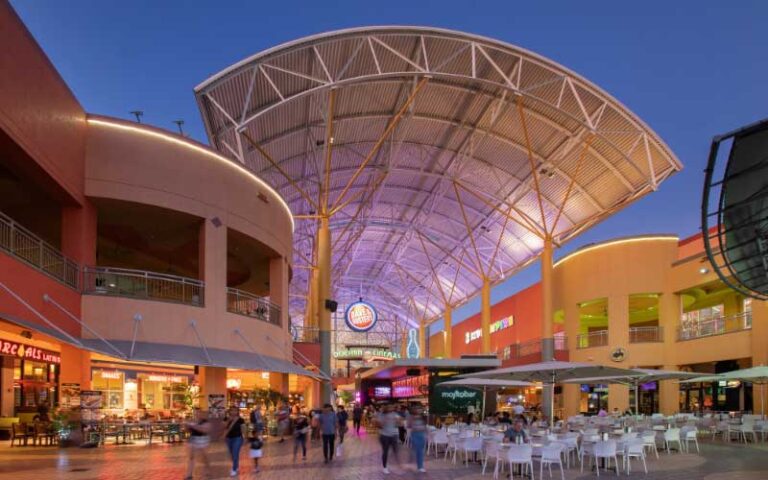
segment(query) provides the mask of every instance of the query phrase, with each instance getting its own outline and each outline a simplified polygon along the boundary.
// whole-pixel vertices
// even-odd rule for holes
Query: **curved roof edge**
[[[505,49],[513,49],[540,62],[551,65],[568,75],[581,81],[601,94],[623,110],[625,114],[653,135],[660,146],[664,149],[668,156],[676,165],[679,172],[684,166],[669,146],[650,126],[625,105],[600,87],[583,76],[555,61],[522,47],[506,42],[481,35],[475,34],[439,27],[385,25],[379,26],[355,27],[314,34],[280,44],[252,55],[212,75],[193,88],[194,92],[197,96],[201,91],[252,63],[278,52],[295,48],[323,40],[327,40],[348,35],[372,33],[373,32],[422,34],[431,33],[481,41]]]

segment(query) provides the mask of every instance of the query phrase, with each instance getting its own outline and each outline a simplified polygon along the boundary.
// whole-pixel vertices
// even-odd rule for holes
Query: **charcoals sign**
[[[350,329],[356,332],[366,332],[372,329],[377,324],[378,316],[377,312],[371,304],[363,301],[359,301],[349,305],[345,312],[345,322]]]

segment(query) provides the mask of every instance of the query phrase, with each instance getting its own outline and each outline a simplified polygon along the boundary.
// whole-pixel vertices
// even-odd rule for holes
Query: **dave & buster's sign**
[[[61,362],[60,353],[46,350],[16,342],[0,339],[0,355],[6,356],[10,356],[49,363],[60,364]]]
[[[375,325],[378,318],[376,310],[370,303],[359,301],[349,305],[345,312],[345,322],[350,329],[357,332],[366,332],[372,329]]]

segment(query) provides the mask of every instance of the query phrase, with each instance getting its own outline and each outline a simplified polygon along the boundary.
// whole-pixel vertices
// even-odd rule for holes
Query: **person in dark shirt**
[[[349,414],[343,406],[339,406],[337,410],[338,429],[339,439],[339,444],[343,444],[345,434],[348,428],[348,422]]]
[[[527,435],[523,429],[523,425],[521,421],[516,421],[513,427],[507,429],[504,435],[504,440],[514,443],[523,443],[527,442]]]
[[[499,419],[499,423],[502,424],[506,424],[511,425],[512,423],[509,412],[503,412],[501,418]]]
[[[302,449],[302,460],[306,460],[306,454],[307,450],[306,446],[307,438],[310,428],[309,422],[304,412],[300,412],[294,423],[294,443],[293,458],[295,462],[299,447]]]
[[[240,415],[238,408],[233,407],[229,409],[229,414],[225,429],[225,439],[228,450],[232,460],[232,468],[230,472],[230,476],[237,476],[239,468],[239,456],[243,443],[243,425],[246,423]]]
[[[361,423],[363,415],[363,410],[358,403],[355,403],[352,414],[353,420],[353,427],[357,435],[359,436],[360,432]]]

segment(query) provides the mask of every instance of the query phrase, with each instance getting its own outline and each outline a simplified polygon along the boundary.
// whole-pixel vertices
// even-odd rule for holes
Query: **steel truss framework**
[[[682,166],[672,152],[649,127],[611,96],[574,72],[529,51],[495,40],[447,30],[407,27],[373,27],[332,32],[302,39],[261,52],[211,77],[194,89],[212,146],[264,178],[284,196],[298,220],[294,244],[294,278],[291,288],[291,316],[302,318],[315,260],[313,256],[318,217],[328,215],[333,247],[332,281],[335,298],[343,304],[362,296],[385,308],[386,316],[429,321],[439,317],[446,304],[459,304],[478,293],[484,281],[496,282],[530,263],[540,255],[545,237],[558,245],[654,189]]]

